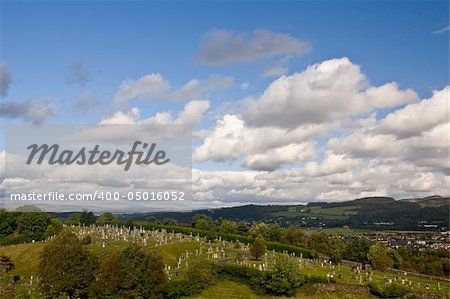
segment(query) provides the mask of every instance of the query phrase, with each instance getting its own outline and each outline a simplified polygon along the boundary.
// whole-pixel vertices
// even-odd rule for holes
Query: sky
[[[421,197],[435,194],[448,195],[450,178],[449,139],[449,1],[95,1],[0,1],[0,119],[3,136],[7,124],[186,124],[194,127],[192,145],[192,184],[193,198],[182,206],[167,206],[166,210],[229,206],[250,203],[281,204],[348,200],[364,196]],[[0,166],[5,165],[5,141],[0,141]],[[9,183],[1,169],[1,190],[5,190]]]

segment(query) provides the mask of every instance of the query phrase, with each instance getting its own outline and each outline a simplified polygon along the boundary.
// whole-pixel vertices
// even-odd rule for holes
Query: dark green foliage
[[[260,257],[264,256],[266,249],[266,244],[264,239],[261,234],[255,240],[250,246],[250,252],[255,259],[259,261]]]
[[[236,264],[224,264],[219,266],[218,271],[220,278],[221,278],[239,283],[244,284],[248,286],[257,293],[262,293],[265,291],[263,286],[266,279],[266,272],[259,271],[258,269],[240,265]]]
[[[401,269],[410,269],[419,272],[423,274],[437,276],[444,276],[448,277],[450,274],[450,260],[448,252],[444,249],[436,249],[421,251],[410,249],[400,248],[398,252],[402,258]]]
[[[381,298],[399,298],[403,297],[409,293],[409,289],[407,287],[400,284],[394,283],[388,285],[383,287],[376,283],[372,283],[374,282],[368,284],[369,289],[372,294]]]
[[[214,222],[211,217],[207,216],[203,214],[197,214],[193,216],[192,221],[192,227],[202,230],[211,230],[215,228],[215,226]]]
[[[95,277],[95,272],[98,262],[95,256],[88,252],[74,234],[69,232],[64,232],[53,241],[46,245],[41,255],[39,264],[40,286],[41,290],[46,297],[51,298],[62,296],[88,298],[89,288],[91,283]]]
[[[328,247],[327,254],[329,257],[332,263],[337,264],[341,262],[343,258],[344,246],[344,245],[340,239],[336,235],[328,240]]]
[[[155,252],[151,255],[147,255],[141,246],[133,244],[126,248],[118,255],[113,255],[104,263],[99,268],[97,274],[98,280],[92,285],[92,292],[96,298],[163,298],[166,289],[167,279],[166,275],[163,270],[164,266],[161,255]]]
[[[201,262],[197,262],[192,264],[187,271],[184,279],[170,281],[167,287],[167,298],[177,298],[199,294],[203,290],[213,285],[216,281],[218,277],[218,274],[216,265],[209,263]]]
[[[221,220],[220,222],[219,229],[219,233],[224,234],[236,234],[238,231],[238,225],[236,222],[228,220]]]
[[[295,294],[296,289],[302,285],[305,281],[305,279],[301,272],[300,267],[298,261],[285,255],[277,256],[276,262],[275,260],[274,270],[268,274],[268,277],[266,282],[265,287],[268,293],[276,295],[285,295],[290,296]]]
[[[53,226],[53,225],[49,224],[51,225],[48,225],[46,230],[44,234],[44,238],[46,239],[51,237],[57,234],[56,233],[56,232]]]
[[[80,225],[89,226],[95,223],[96,223],[96,217],[93,213],[93,212],[84,211],[80,213],[73,213],[66,221],[67,224],[72,225]]]
[[[362,238],[356,238],[346,244],[344,250],[343,254],[343,258],[347,260],[359,262],[365,264],[369,262],[368,257],[369,249],[372,244],[369,240]]]
[[[389,255],[389,250],[387,246],[383,244],[379,243],[377,243],[369,247],[369,249],[368,258],[373,268],[373,269],[380,270],[384,270],[392,267],[394,263],[392,258]]]
[[[327,235],[323,232],[314,232],[308,237],[307,242],[308,248],[310,248],[324,254],[327,254],[329,248],[328,239]]]
[[[7,236],[11,234],[16,230],[17,226],[17,215],[20,213],[8,212],[4,210],[0,210],[0,239]]]
[[[285,231],[284,233],[282,242],[289,245],[296,246],[304,246],[305,244],[305,239],[306,239],[304,231],[299,228],[293,226],[289,226]]]
[[[51,225],[52,225],[55,231],[55,234],[59,234],[63,229],[63,223],[57,218],[51,218],[50,221],[51,221]]]
[[[393,263],[393,267],[394,269],[398,269],[401,267],[403,260],[403,259],[400,254],[399,254],[397,250],[393,249],[389,249],[391,250],[388,250],[388,256],[392,259]]]
[[[80,224],[85,226],[89,226],[95,223],[96,223],[96,216],[91,212],[83,211],[80,216],[79,222]]]
[[[24,212],[18,217],[17,222],[18,226],[17,228],[19,233],[25,236],[27,241],[31,241],[33,240],[38,241],[43,240],[48,226],[51,222],[49,217],[47,213],[39,212]]]
[[[101,225],[108,224],[114,224],[115,222],[115,217],[111,214],[113,213],[104,213],[100,215],[97,220],[97,223]]]

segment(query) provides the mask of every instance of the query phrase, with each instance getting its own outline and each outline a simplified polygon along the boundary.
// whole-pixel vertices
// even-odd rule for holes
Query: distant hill
[[[152,216],[159,220],[167,218],[175,219],[180,223],[190,224],[192,217],[196,214],[206,214],[215,220],[226,219],[251,223],[261,221],[272,223],[278,223],[283,226],[294,225],[305,227],[337,227],[348,226],[352,228],[382,230],[449,230],[449,209],[450,197],[430,196],[430,197],[395,200],[389,197],[369,197],[341,202],[316,202],[305,205],[248,205],[215,209],[208,209],[185,212],[161,212],[134,214],[126,214],[118,215],[119,218],[136,221],[145,220]]]

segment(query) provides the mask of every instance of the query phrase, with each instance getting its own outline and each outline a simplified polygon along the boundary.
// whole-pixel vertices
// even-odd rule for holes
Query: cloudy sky
[[[6,124],[185,124],[194,125],[192,185],[194,198],[185,205],[166,209],[228,206],[248,203],[277,204],[348,200],[364,196],[421,197],[435,194],[448,195],[450,179],[449,138],[449,1],[317,1],[179,2],[121,1],[102,2],[8,1],[0,3],[0,116],[3,136]],[[5,165],[5,142],[0,140],[0,166]],[[7,180],[3,180],[0,188],[7,186]],[[118,188],[127,189],[122,183]]]

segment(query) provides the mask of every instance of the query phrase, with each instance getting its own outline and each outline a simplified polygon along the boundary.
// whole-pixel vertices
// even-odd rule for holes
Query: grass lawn
[[[240,298],[245,299],[256,299],[260,298],[265,299],[272,298],[283,299],[281,298],[302,299],[316,299],[314,298],[323,299],[356,299],[377,298],[370,295],[361,295],[347,294],[343,292],[326,293],[322,292],[318,293],[313,289],[309,289],[299,290],[295,296],[290,297],[261,295],[255,293],[247,286],[237,283],[225,280],[220,282],[204,291],[197,296],[189,297],[187,298],[198,299],[215,299],[219,298],[236,299]]]

